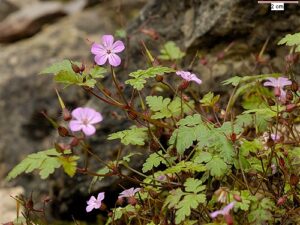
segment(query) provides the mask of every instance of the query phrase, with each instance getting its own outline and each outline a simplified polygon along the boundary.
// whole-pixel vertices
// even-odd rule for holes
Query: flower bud
[[[128,197],[127,200],[128,198],[128,203],[132,205],[133,206],[135,206],[137,203],[137,201],[135,197]]]
[[[234,143],[235,142],[237,138],[236,133],[232,133],[230,136],[231,141]]]
[[[163,76],[161,75],[156,75],[155,80],[158,82],[162,82],[163,80]]]
[[[280,89],[281,88],[276,87],[275,86],[274,93],[276,97],[280,97],[281,92]]]
[[[58,132],[61,137],[65,137],[69,136],[69,132],[68,129],[62,126],[59,126],[58,128]]]
[[[234,194],[233,197],[237,202],[242,202],[242,198],[237,194]]]
[[[286,106],[286,110],[287,112],[291,112],[298,106],[296,104],[289,104]]]
[[[298,185],[299,181],[299,176],[295,175],[296,174],[291,174],[290,179],[290,184],[294,186]]]
[[[294,80],[292,80],[291,90],[295,92],[298,91],[299,87],[298,83]]]
[[[189,81],[184,81],[186,80],[182,81],[182,82],[179,86],[179,90],[181,91],[186,89],[186,87],[187,89],[190,83]]]
[[[67,108],[63,108],[62,112],[64,121],[68,121],[72,119],[72,116],[70,112]]]
[[[206,58],[204,57],[202,57],[199,62],[201,63],[199,64],[202,64],[204,66],[208,64],[208,62]]]
[[[225,220],[227,225],[233,225],[234,223],[233,224],[234,220],[233,222],[233,217],[229,214],[225,214],[224,217]]]
[[[273,99],[269,98],[267,100],[269,106],[274,106],[275,105],[275,101]]]
[[[286,197],[284,196],[282,197],[280,197],[277,201],[277,205],[279,206],[283,205],[286,201]]]
[[[74,137],[71,142],[70,145],[70,146],[74,147],[78,145],[79,143],[79,139],[75,137]]]
[[[71,63],[72,70],[76,73],[80,73],[81,71],[80,67],[75,64]]]

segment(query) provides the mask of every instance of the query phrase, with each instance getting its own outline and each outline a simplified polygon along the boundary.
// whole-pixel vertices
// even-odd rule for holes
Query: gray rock
[[[0,1],[0,22],[6,17],[13,12],[15,12],[18,8],[18,7],[11,3],[5,0],[1,0],[3,1]]]

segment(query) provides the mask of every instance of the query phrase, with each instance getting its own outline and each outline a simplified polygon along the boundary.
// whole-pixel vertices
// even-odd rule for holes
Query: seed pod
[[[78,145],[79,143],[79,139],[75,137],[74,137],[71,142],[70,145],[70,146],[74,147]]]
[[[68,129],[62,126],[60,126],[56,129],[58,129],[58,132],[61,137],[65,137],[69,136],[69,132]]]

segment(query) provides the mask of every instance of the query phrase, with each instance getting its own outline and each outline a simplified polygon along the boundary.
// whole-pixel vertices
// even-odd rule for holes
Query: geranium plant
[[[86,213],[92,211],[107,212],[107,224],[183,224],[187,225],[198,224],[300,224],[300,199],[299,184],[300,146],[299,111],[300,102],[298,85],[291,68],[297,61],[288,61],[288,69],[283,73],[243,76],[236,76],[224,81],[222,85],[229,85],[233,87],[227,104],[221,104],[221,96],[210,92],[203,95],[190,90],[190,86],[201,90],[202,84],[201,75],[180,67],[180,61],[185,55],[172,41],[163,46],[160,57],[154,57],[144,44],[147,59],[152,65],[130,73],[125,83],[121,83],[115,71],[115,67],[122,66],[120,56],[125,47],[121,40],[114,41],[113,35],[103,35],[101,44],[93,43],[90,52],[95,55],[95,64],[91,66],[68,60],[56,63],[44,70],[41,74],[52,74],[56,82],[66,85],[77,85],[99,100],[99,104],[106,104],[124,111],[132,123],[132,127],[108,135],[108,140],[119,140],[123,145],[142,146],[151,150],[151,152],[144,151],[148,156],[141,168],[133,168],[128,164],[133,154],[121,155],[111,161],[106,162],[87,145],[90,136],[96,135],[96,128],[101,129],[101,121],[106,118],[94,109],[82,106],[69,113],[58,93],[58,98],[60,102],[65,120],[57,122],[47,117],[61,136],[70,140],[68,145],[56,143],[54,148],[29,155],[8,174],[7,179],[12,179],[21,174],[38,170],[43,180],[60,167],[72,178],[76,173],[93,177],[93,183],[101,182],[101,178],[115,176],[128,180],[134,186],[121,192],[113,208],[107,208],[103,205],[110,198],[101,191],[96,197],[92,196],[86,203]],[[105,166],[94,172],[79,160],[87,155],[94,157]],[[300,42],[292,42],[298,34],[286,36],[280,43],[292,46],[291,54],[296,55]],[[109,75],[117,94],[111,89],[103,85],[102,79]],[[166,87],[166,92],[159,95],[154,91],[156,83]],[[131,96],[126,96],[123,88],[124,84],[133,91]],[[132,175],[122,174],[123,167],[131,171]],[[199,63],[203,63],[203,58],[199,58]],[[30,212],[26,219],[30,221]]]

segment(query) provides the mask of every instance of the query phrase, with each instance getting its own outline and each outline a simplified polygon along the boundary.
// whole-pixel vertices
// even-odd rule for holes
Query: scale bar
[[[259,4],[263,4],[278,3],[282,3],[293,4],[297,4],[300,2],[298,1],[258,1]]]

